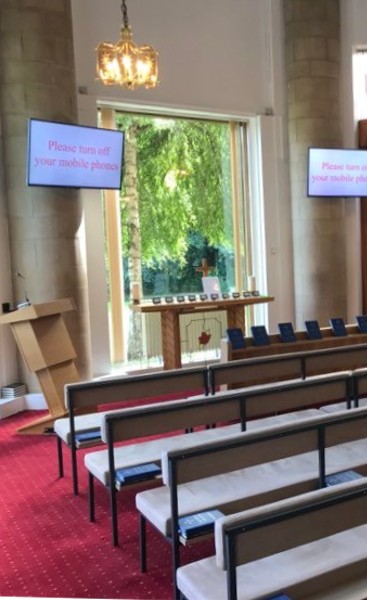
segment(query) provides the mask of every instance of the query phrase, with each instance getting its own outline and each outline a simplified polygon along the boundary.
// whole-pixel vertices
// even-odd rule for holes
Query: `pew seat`
[[[236,423],[229,425],[224,425],[210,429],[203,429],[186,434],[182,432],[166,437],[137,442],[115,447],[114,452],[115,469],[128,468],[150,462],[161,462],[162,453],[166,452],[178,446],[183,448],[208,441],[228,438],[241,432],[241,423]],[[109,468],[108,449],[89,452],[84,456],[84,462],[88,471],[105,486],[109,486]],[[247,431],[264,428],[279,423],[287,423],[320,414],[317,409],[307,409],[254,420],[247,422]]]
[[[314,489],[318,486],[318,473],[317,450],[246,468],[219,474],[179,485],[178,492],[179,496],[178,505],[180,515],[188,515],[216,508],[227,514],[285,497]],[[167,538],[171,536],[171,507],[169,486],[140,491],[136,497],[136,505],[139,513]],[[364,469],[367,473],[367,439],[340,445],[328,450],[327,459],[327,474],[352,469]],[[167,482],[167,452],[163,456],[163,479]],[[271,433],[271,428],[265,428],[264,433]],[[180,450],[185,448],[180,444]]]

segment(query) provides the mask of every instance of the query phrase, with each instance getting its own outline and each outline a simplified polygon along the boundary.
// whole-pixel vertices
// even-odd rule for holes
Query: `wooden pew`
[[[335,336],[331,328],[327,327],[321,328],[322,338],[314,340],[309,340],[306,331],[295,331],[296,342],[281,342],[279,335],[275,334],[269,335],[270,344],[262,346],[255,346],[252,337],[245,337],[246,347],[233,350],[229,341],[225,339],[221,340],[221,360],[224,362],[249,358],[262,357],[290,353],[304,352],[338,348],[344,348],[367,344],[367,334],[360,332],[357,325],[346,325],[348,336]]]
[[[301,379],[305,379],[304,353],[296,353],[258,358],[252,358],[240,360],[217,363],[208,367],[208,377],[210,388],[210,393],[215,394],[220,387],[243,387],[275,382],[282,380]]]
[[[153,404],[149,406],[125,409],[104,415],[101,432],[102,439],[107,445],[107,449],[87,453],[84,460],[89,476],[89,492],[90,520],[94,522],[94,480],[96,479],[109,490],[110,497],[113,546],[118,544],[116,496],[117,492],[116,485],[110,485],[111,481],[116,481],[116,474],[118,470],[153,462],[160,465],[161,453],[178,444],[188,446],[211,439],[218,439],[231,436],[241,431],[262,427],[279,422],[296,420],[306,415],[319,414],[314,410],[310,410],[316,404],[327,404],[341,398],[345,398],[345,407],[350,405],[351,376],[349,372],[345,372],[302,380],[278,383],[210,396],[195,397],[185,400]],[[219,427],[181,435],[187,430],[205,426],[209,422]],[[158,439],[142,439],[160,435]],[[115,446],[120,442],[125,442],[124,446]],[[274,415],[266,420],[266,415]],[[162,437],[170,433],[171,437]],[[233,421],[233,425],[225,424]]]
[[[77,449],[101,444],[100,429],[103,416],[107,411],[98,412],[98,408],[104,405],[112,403],[136,403],[140,401],[155,401],[159,398],[168,395],[178,393],[184,397],[196,392],[208,394],[207,369],[203,368],[191,368],[174,370],[88,381],[65,385],[65,404],[68,411],[68,417],[56,420],[54,424],[54,431],[56,435],[59,471],[59,476],[63,477],[63,465],[62,442],[69,447],[71,452],[72,482],[74,495],[78,495]],[[79,435],[80,443],[76,442]]]
[[[56,434],[59,477],[63,476],[63,464],[62,441],[71,449],[72,478],[74,495],[78,495],[78,483],[76,451],[80,448],[92,447],[100,444],[100,426],[102,415],[97,408],[106,403],[135,401],[149,396],[156,400],[162,395],[180,392],[184,396],[195,390],[201,390],[207,395],[210,386],[211,393],[215,393],[217,386],[225,384],[232,388],[241,384],[252,385],[298,378],[304,378],[320,373],[349,369],[355,369],[367,366],[367,345],[358,345],[353,347],[348,346],[336,347],[325,350],[255,358],[213,365],[208,368],[191,368],[137,375],[75,383],[65,385],[65,404],[70,416],[55,420],[54,429]],[[150,380],[154,389],[154,396],[149,384]],[[87,414],[77,416],[80,411]]]
[[[172,550],[173,580],[176,581],[176,571],[180,562],[180,541],[178,521],[179,517],[218,508],[226,515],[325,486],[326,475],[337,471],[356,468],[363,474],[367,474],[367,408],[357,408],[330,414],[325,413],[296,421],[236,435],[230,438],[169,451],[162,455],[162,473],[165,486],[140,492],[136,495],[136,506],[140,513],[141,569],[146,571],[146,521],[150,522],[171,544]]]
[[[352,371],[341,371],[334,373],[329,373],[322,375],[311,376],[306,379],[294,379],[258,385],[251,385],[231,390],[218,392],[214,395],[216,399],[225,398],[227,394],[231,397],[237,396],[241,399],[243,416],[247,421],[263,417],[302,409],[327,407],[337,401],[339,409],[350,408],[355,404],[355,385]]]
[[[333,371],[350,369],[354,370],[367,367],[367,344],[357,344],[359,345],[343,346],[328,349],[309,352],[305,358],[305,377]]]
[[[247,358],[232,360],[209,366],[209,375],[210,393],[216,393],[218,386],[237,387],[242,387],[275,381],[297,378],[306,378],[310,376],[342,370],[352,370],[367,368],[367,344],[345,345],[323,349],[317,349],[298,351],[290,349],[288,344],[283,344],[284,353],[254,356]]]
[[[284,592],[292,598],[323,597],[348,600],[365,597],[367,586],[366,568],[367,564],[367,478],[358,480],[330,488],[318,490],[218,519],[215,524],[215,537],[216,555],[179,568],[177,572],[178,588],[186,600],[258,600]]]
[[[352,389],[353,404],[357,407],[359,406],[366,405],[367,391],[367,368],[361,368],[353,371],[352,384],[353,388]]]

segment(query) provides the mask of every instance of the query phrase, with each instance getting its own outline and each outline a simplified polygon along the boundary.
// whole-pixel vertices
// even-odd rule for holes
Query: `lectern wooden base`
[[[66,410],[65,413],[56,417],[52,417],[49,415],[45,415],[44,417],[37,419],[33,421],[29,424],[21,427],[17,430],[17,433],[22,434],[26,434],[37,435],[51,433],[53,432],[53,424],[56,419],[67,415]]]
[[[0,324],[9,324],[11,328],[21,354],[29,370],[36,373],[49,410],[49,414],[19,429],[19,433],[28,433],[33,434],[48,433],[52,430],[54,419],[66,416],[67,412],[64,402],[64,387],[66,383],[72,383],[80,380],[74,361],[76,355],[61,313],[75,309],[73,301],[69,299],[63,299],[48,303],[30,306],[12,312],[0,317]]]

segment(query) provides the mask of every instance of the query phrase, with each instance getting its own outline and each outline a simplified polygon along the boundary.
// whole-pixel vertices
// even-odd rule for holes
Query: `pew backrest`
[[[265,416],[310,408],[325,406],[339,401],[345,403],[345,408],[352,407],[354,385],[353,380],[353,373],[347,370],[335,373],[329,373],[324,375],[312,376],[306,379],[295,379],[245,387],[232,390],[217,392],[214,396],[218,401],[227,398],[237,398],[241,404],[241,419],[245,430],[247,420],[261,418]]]
[[[351,371],[345,371],[318,376],[313,376],[303,380],[293,380],[253,387],[245,388],[242,393],[242,418],[244,422],[251,419],[260,418],[273,413],[280,413],[327,405],[338,401],[345,402],[345,408],[351,408],[353,384]],[[220,392],[214,396],[220,398]]]
[[[70,411],[81,409],[94,408],[102,404],[129,401],[152,397],[156,398],[162,396],[178,393],[183,393],[187,395],[191,392],[208,394],[207,368],[187,368],[160,372],[110,378],[65,385],[65,400],[66,408]]]
[[[360,440],[366,440],[367,432],[367,407],[359,408],[314,416],[291,423],[270,426],[263,429],[236,434],[230,438],[196,445],[189,448],[176,448],[162,454],[162,471],[163,481],[177,494],[177,488],[181,484],[270,462],[297,455],[315,451],[315,460],[317,461],[320,487],[324,487],[325,483],[327,455],[325,450],[334,446]]]
[[[305,377],[333,371],[349,369],[354,370],[367,367],[367,344],[359,344],[357,345],[343,346],[334,348],[315,351],[308,353],[305,357]]]
[[[304,378],[325,373],[335,372],[339,370],[353,370],[367,368],[367,344],[355,344],[317,350],[291,351],[287,353],[241,359],[224,362],[209,366],[209,375],[210,393],[215,394],[219,386],[246,386],[296,378]]]
[[[306,380],[298,380],[252,387],[237,391],[219,393],[214,396],[197,396],[181,400],[159,403],[114,411],[104,415],[101,428],[102,441],[108,444],[118,442],[181,430],[185,430],[200,426],[239,421],[243,430],[245,430],[249,419],[261,418],[266,415],[295,411],[312,407],[316,404],[327,404],[339,399],[345,401],[345,407],[350,406],[351,375],[349,371],[313,377]]]
[[[319,540],[326,537],[366,524],[367,500],[367,478],[364,478],[335,487],[318,490],[232,515],[218,519],[215,524],[215,536],[216,560],[218,568],[227,570],[227,592],[229,600],[237,598],[236,567]],[[347,554],[344,561],[348,562]]]
[[[209,376],[210,392],[215,395],[218,386],[229,385],[237,385],[249,386],[259,384],[263,384],[285,380],[304,378],[303,354],[299,353],[279,355],[259,358],[246,359],[215,364],[208,367]]]
[[[359,406],[360,400],[367,397],[367,368],[360,368],[353,371],[352,377],[353,389],[352,393],[355,406]]]
[[[189,430],[195,427],[231,421],[241,421],[241,404],[240,399],[237,395],[229,396],[219,399],[208,396],[190,398],[137,407],[123,409],[104,415],[101,428],[102,441],[108,444],[140,438],[144,438],[155,435],[184,430]]]

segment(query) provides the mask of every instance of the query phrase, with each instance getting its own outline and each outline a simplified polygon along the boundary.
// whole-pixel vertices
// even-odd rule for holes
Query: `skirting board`
[[[4,419],[24,410],[43,410],[47,409],[47,407],[43,394],[39,393],[32,393],[25,396],[21,396],[9,399],[0,399],[0,419]]]
[[[41,393],[30,393],[25,395],[25,410],[45,410],[47,409],[47,405],[43,394]]]
[[[5,399],[1,398],[0,401],[0,420],[11,416],[17,413],[25,410],[25,399],[22,395],[18,397],[9,399]]]

